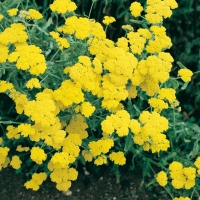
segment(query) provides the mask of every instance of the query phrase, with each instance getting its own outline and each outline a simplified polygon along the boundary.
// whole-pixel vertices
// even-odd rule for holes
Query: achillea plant
[[[6,124],[6,128],[0,138],[0,168],[10,166],[19,171],[28,171],[31,178],[23,185],[28,189],[38,190],[41,184],[49,177],[55,183],[58,190],[65,191],[71,187],[71,182],[76,180],[78,175],[77,166],[79,162],[93,162],[96,167],[105,164],[114,168],[126,164],[126,157],[128,153],[133,154],[133,158],[147,162],[147,166],[154,164],[163,169],[153,180],[165,188],[168,183],[168,176],[171,185],[165,189],[173,199],[187,199],[187,197],[175,197],[179,194],[179,188],[190,191],[183,195],[199,195],[197,189],[191,190],[191,188],[198,188],[199,180],[196,172],[199,168],[199,156],[193,165],[193,161],[197,154],[185,165],[173,160],[182,158],[176,151],[178,139],[186,137],[176,138],[178,123],[175,116],[179,113],[179,103],[176,97],[179,82],[174,79],[181,79],[188,84],[193,73],[187,69],[180,69],[178,77],[171,77],[170,73],[172,68],[173,58],[166,50],[172,46],[171,40],[167,35],[162,21],[172,15],[172,10],[178,7],[176,0],[147,0],[146,5],[142,5],[136,1],[132,3],[130,9],[132,19],[130,21],[140,23],[141,27],[134,31],[130,23],[122,27],[126,32],[125,36],[120,38],[115,42],[106,38],[106,31],[100,23],[88,17],[77,16],[75,12],[77,5],[71,1],[56,0],[49,6],[53,16],[63,18],[64,24],[56,24],[51,18],[47,19],[38,11],[30,7],[22,10],[20,4],[16,7],[8,9],[6,13],[0,14],[1,26],[0,40],[1,68],[0,92],[5,93],[13,99],[18,117],[9,121],[1,119],[1,123]],[[110,16],[105,16],[103,22],[107,27],[116,20]],[[175,163],[179,168],[174,167]],[[183,157],[188,155],[188,151]]]

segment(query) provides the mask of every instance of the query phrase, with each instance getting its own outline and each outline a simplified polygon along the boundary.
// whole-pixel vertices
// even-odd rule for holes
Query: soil
[[[3,200],[87,200],[140,200],[168,200],[169,198],[161,194],[162,188],[158,188],[158,190],[145,188],[145,185],[141,186],[142,180],[138,173],[130,172],[121,173],[120,183],[116,183],[116,179],[114,175],[109,172],[105,171],[97,176],[93,174],[82,172],[79,175],[77,180],[72,183],[70,190],[64,193],[59,191],[55,188],[55,184],[48,179],[43,183],[40,189],[36,192],[31,190],[27,190],[23,185],[27,180],[24,174],[15,174],[14,169],[7,168],[0,171],[0,199]]]

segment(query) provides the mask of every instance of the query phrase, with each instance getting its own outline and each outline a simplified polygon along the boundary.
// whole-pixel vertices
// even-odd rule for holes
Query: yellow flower
[[[18,9],[16,8],[11,9],[7,10],[7,12],[9,15],[10,16],[16,16],[18,11]]]
[[[95,159],[94,164],[98,166],[101,165],[108,163],[107,162],[107,157],[105,155],[101,155],[99,156]]]
[[[32,160],[38,164],[42,164],[44,160],[45,161],[47,157],[47,156],[43,149],[42,149],[39,147],[32,147],[31,151],[31,155],[30,156]]]
[[[116,21],[114,17],[108,16],[104,16],[103,23],[106,25],[108,25]]]
[[[43,172],[39,173],[36,173],[32,174],[32,180],[36,182],[38,185],[41,185],[43,182],[44,181],[47,179],[47,174]]]
[[[178,72],[179,75],[184,82],[188,82],[191,81],[191,76],[192,78],[193,72],[191,70],[187,69],[180,69]]]
[[[66,132],[70,134],[69,135],[73,134],[77,134],[79,135],[81,139],[84,139],[88,137],[88,132],[86,130],[88,127],[87,123],[84,121],[84,117],[80,114],[79,113],[76,117],[72,118],[66,128]]]
[[[127,31],[133,31],[134,30],[132,26],[130,25],[123,25],[122,28],[123,29]]]
[[[50,5],[50,9],[54,12],[60,13],[61,14],[65,14],[67,12],[74,12],[72,11],[76,10],[77,7],[75,3],[73,2],[70,1],[72,0],[56,0],[51,4]]]
[[[164,187],[167,183],[167,174],[163,171],[162,171],[158,173],[156,179],[159,184],[160,185]]]
[[[160,113],[163,109],[167,109],[168,108],[168,104],[163,101],[163,100],[155,98],[150,98],[148,101],[148,102],[150,105],[150,106],[154,108],[154,111]]]
[[[36,10],[34,9],[29,9],[28,11],[29,15],[26,16],[27,19],[38,20],[42,18],[43,18],[42,14]]]
[[[189,189],[195,186],[196,170],[196,169],[192,167],[188,167],[184,168],[182,164],[176,161],[174,161],[169,165],[170,175],[172,179],[172,185],[175,189],[186,188],[184,189]]]
[[[26,87],[30,89],[37,88],[41,88],[41,86],[38,79],[37,78],[33,78],[31,79],[26,83]]]
[[[61,49],[65,48],[68,48],[70,45],[66,38],[62,38],[58,36],[61,35],[57,32],[56,32],[53,31],[49,33],[56,41],[59,47],[59,49],[63,50]]]
[[[15,155],[16,156],[13,156],[11,161],[10,164],[14,169],[19,169],[21,166],[22,161],[20,160],[19,156]]]
[[[122,165],[126,164],[126,159],[123,152],[119,151],[120,152],[112,152],[109,156],[110,160],[114,162],[114,164],[118,165]]]
[[[27,181],[24,185],[26,188],[27,189],[33,189],[31,190],[37,191],[39,189],[39,185],[33,180],[29,180],[31,181]]]
[[[105,154],[109,152],[109,151],[114,145],[114,141],[111,139],[100,139],[97,141],[93,141],[89,142],[88,147],[89,145],[90,150],[89,150],[94,157],[101,155],[101,153]]]
[[[132,16],[136,17],[140,16],[142,11],[143,11],[143,8],[139,2],[133,2],[130,7],[131,12]]]
[[[13,84],[2,80],[0,80],[0,93],[3,93],[7,91],[8,90],[10,90],[14,88]]]
[[[90,117],[94,112],[96,108],[94,107],[96,106],[91,106],[93,105],[89,102],[83,102],[81,105],[81,113],[86,117]]]

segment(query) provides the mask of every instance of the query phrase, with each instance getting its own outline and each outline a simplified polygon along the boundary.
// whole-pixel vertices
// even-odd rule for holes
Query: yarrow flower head
[[[18,11],[18,9],[16,8],[12,8],[14,9],[7,10],[7,12],[9,15],[10,16],[16,16]]]
[[[43,149],[42,149],[39,147],[33,147],[31,150],[31,155],[30,156],[32,160],[38,164],[42,164],[44,160],[45,161],[47,157],[47,156]]]
[[[37,88],[41,88],[41,86],[38,79],[37,78],[33,78],[31,79],[26,83],[26,87],[30,89]]]
[[[103,20],[103,23],[106,25],[108,25],[116,21],[114,17],[109,16],[105,16]]]
[[[143,11],[143,8],[139,2],[133,2],[130,7],[131,12],[132,16],[136,17],[140,16],[142,11]]]
[[[167,174],[163,171],[162,171],[158,173],[156,179],[159,184],[159,185],[163,186],[163,187],[167,185],[167,179],[168,181],[167,176]]]
[[[67,12],[74,12],[72,11],[76,10],[77,7],[75,3],[70,0],[56,0],[51,4],[50,5],[50,9],[54,12],[56,12],[60,14],[65,14]]]
[[[42,18],[43,18],[42,14],[36,10],[34,9],[29,9],[28,12],[29,13],[26,17],[27,19],[38,20]]]
[[[179,75],[184,82],[188,82],[191,81],[191,76],[192,78],[193,72],[191,70],[187,69],[180,69],[178,72]]]

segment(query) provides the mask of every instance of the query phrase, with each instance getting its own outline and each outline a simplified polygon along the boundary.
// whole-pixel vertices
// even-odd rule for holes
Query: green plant
[[[156,165],[163,170],[151,183],[163,186],[172,198],[178,199],[174,196],[181,196],[199,197],[199,163],[198,141],[199,126],[182,121],[180,111],[179,103],[176,98],[176,92],[181,84],[183,89],[187,87],[193,73],[178,61],[177,65],[181,68],[178,72],[178,76],[170,76],[174,59],[166,50],[172,46],[172,42],[166,34],[166,30],[163,25],[163,20],[172,16],[172,10],[178,6],[175,1],[148,0],[144,6],[137,2],[131,4],[130,9],[132,18],[129,23],[122,26],[124,37],[117,38],[116,42],[106,38],[107,27],[116,20],[110,16],[104,16],[103,21],[105,28],[98,22],[90,18],[92,7],[97,5],[97,1],[93,0],[91,9],[82,16],[75,13],[77,7],[75,2],[58,0],[49,5],[51,12],[46,18],[36,10],[36,3],[32,3],[20,1],[10,4],[9,0],[0,4],[3,11],[0,17],[1,22],[0,45],[1,56],[0,60],[1,68],[0,92],[8,95],[15,102],[16,116],[5,117],[6,110],[1,111],[2,134],[0,139],[1,169],[11,165],[17,173],[25,172],[31,179],[24,184],[26,188],[37,190],[44,180],[49,176],[59,190],[69,190],[71,182],[77,179],[78,173],[77,168],[80,163],[84,164],[88,162],[93,163],[94,168],[105,164],[115,172],[118,181],[120,177],[120,167],[126,164],[128,156],[131,161],[130,168],[134,170],[135,160],[142,169],[144,177],[150,174]],[[178,171],[182,179],[181,185],[175,185],[172,173],[173,165],[178,163]],[[183,173],[189,169],[192,178]],[[192,180],[189,187],[183,183]],[[137,29],[133,30],[132,23],[137,25]],[[167,182],[167,172],[171,178]],[[187,162],[183,161],[187,157]]]

